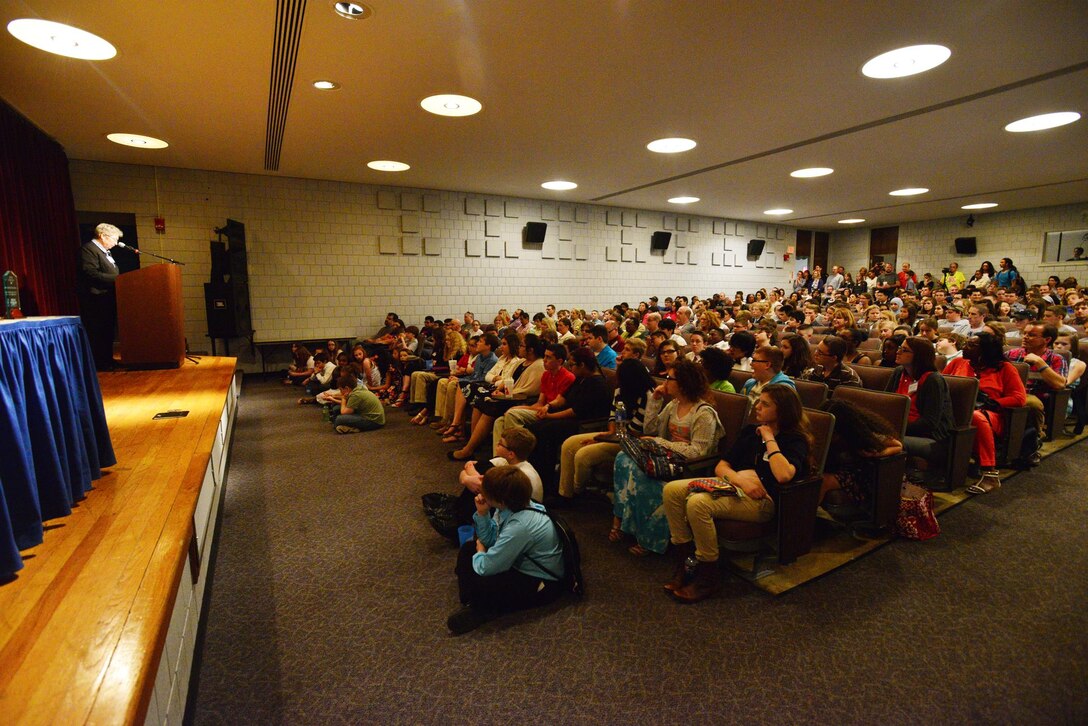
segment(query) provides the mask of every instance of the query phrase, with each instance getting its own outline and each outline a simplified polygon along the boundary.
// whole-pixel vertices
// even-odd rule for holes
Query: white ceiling
[[[373,17],[351,22],[334,14],[330,0],[308,1],[278,171],[263,170],[276,3],[204,0],[158,3],[111,0],[0,0],[0,21],[32,16],[68,23],[105,37],[119,52],[108,62],[78,61],[45,54],[0,32],[0,95],[62,144],[73,158],[569,200],[755,220],[773,206],[796,210],[782,221],[801,227],[832,229],[842,217],[865,217],[869,226],[960,215],[963,203],[997,201],[998,211],[1088,200],[1088,4],[1085,0],[893,2],[832,0],[823,2],[678,0],[372,0]],[[877,53],[916,43],[940,43],[952,49],[952,59],[933,71],[910,78],[880,81],[861,76],[860,66]],[[480,99],[484,110],[473,118],[445,119],[423,112],[418,101],[434,93],[461,93]],[[1057,110],[1077,110],[1086,117],[1071,126],[1033,134],[1009,134],[1002,126],[1021,117]],[[105,140],[115,130],[169,140],[170,148],[159,151],[125,149]],[[645,143],[669,135],[697,139],[696,150],[672,156],[648,152]],[[404,160],[412,170],[392,175],[365,167],[373,159]],[[793,180],[788,172],[806,166],[833,166],[833,176]],[[539,183],[560,177],[580,184],[571,192],[543,191]],[[912,198],[889,197],[888,191],[908,186],[929,187],[930,194]],[[321,77],[337,80],[341,90],[319,93],[310,84]],[[701,197],[697,204],[678,207],[664,200],[681,194]]]

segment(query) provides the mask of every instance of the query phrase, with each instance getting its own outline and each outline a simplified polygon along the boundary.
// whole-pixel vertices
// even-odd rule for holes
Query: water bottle
[[[622,400],[618,400],[615,405],[614,418],[616,433],[621,436],[625,436],[627,432],[627,414],[625,406]]]

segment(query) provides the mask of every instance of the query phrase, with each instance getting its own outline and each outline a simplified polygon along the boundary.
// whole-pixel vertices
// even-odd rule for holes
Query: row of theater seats
[[[793,380],[810,421],[815,441],[814,469],[811,475],[782,488],[775,518],[764,524],[730,521],[718,521],[719,544],[727,551],[755,554],[754,577],[767,574],[774,563],[789,564],[811,550],[815,534],[821,480],[834,426],[834,416],[819,409],[828,398],[828,388],[824,383]],[[900,490],[907,465],[906,453],[869,460],[862,479],[871,496],[863,507],[840,503],[833,492],[824,507],[836,517],[856,529],[886,531],[894,525],[899,508]],[[942,482],[948,489],[965,485],[975,434],[971,421],[979,385],[975,378],[947,376],[956,426],[948,442],[933,445],[929,474],[934,483]],[[883,418],[904,439],[911,400],[906,396],[885,391],[894,369],[871,366],[851,365],[863,381],[863,387],[839,386],[829,398],[850,402]],[[744,423],[749,422],[754,412],[746,395],[711,391],[711,401],[725,427],[725,446],[732,445]],[[1029,407],[1009,408],[1005,435],[997,443],[999,465],[1015,460],[1029,420]],[[684,477],[711,475],[719,457],[713,455],[689,462]],[[734,369],[730,381],[739,389],[752,374]],[[584,423],[583,431],[602,430],[607,422],[597,421]],[[1029,372],[1027,364],[1013,363],[1025,381]],[[615,386],[615,371],[602,370],[609,383]],[[611,482],[611,470],[598,472],[599,480]]]

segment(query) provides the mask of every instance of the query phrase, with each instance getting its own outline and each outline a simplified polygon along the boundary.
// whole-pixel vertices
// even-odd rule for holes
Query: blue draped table
[[[44,521],[70,514],[73,504],[82,499],[102,473],[100,469],[116,464],[91,351],[79,317],[52,317],[0,322],[0,524],[0,580],[23,567],[19,551],[42,543]]]

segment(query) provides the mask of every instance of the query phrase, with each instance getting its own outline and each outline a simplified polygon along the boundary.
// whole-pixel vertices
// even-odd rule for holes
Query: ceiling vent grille
[[[276,21],[269,91],[264,168],[268,171],[278,171],[283,141],[306,5],[306,0],[276,0]]]

